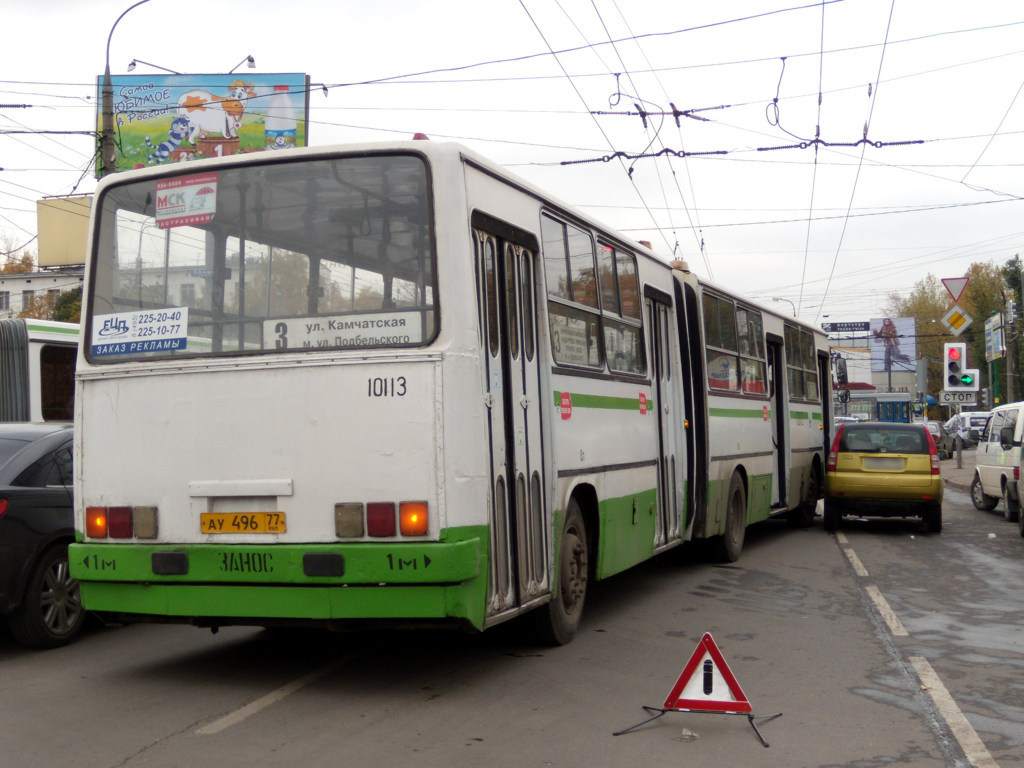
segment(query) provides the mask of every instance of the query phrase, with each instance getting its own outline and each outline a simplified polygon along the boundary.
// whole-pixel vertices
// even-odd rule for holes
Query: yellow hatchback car
[[[934,440],[925,425],[881,422],[839,423],[827,462],[824,493],[824,529],[831,532],[838,528],[844,515],[898,517],[922,517],[926,531],[937,533],[942,530],[942,502],[944,486],[940,473],[940,460]]]

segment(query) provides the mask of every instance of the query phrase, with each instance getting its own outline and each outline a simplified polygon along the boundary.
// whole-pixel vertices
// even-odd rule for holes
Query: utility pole
[[[1008,302],[1003,292],[1004,305],[1001,319],[1002,331],[1006,352],[1006,374],[1007,378],[1006,389],[1007,402],[1014,402],[1014,357],[1013,350],[1015,338],[1013,331],[1016,318],[1016,305],[1012,298]]]

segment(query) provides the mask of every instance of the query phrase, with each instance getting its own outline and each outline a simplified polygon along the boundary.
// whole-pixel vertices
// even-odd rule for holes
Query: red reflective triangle
[[[753,710],[750,704],[710,634],[705,633],[665,701],[664,709],[687,711],[703,711],[733,713],[749,713]]]

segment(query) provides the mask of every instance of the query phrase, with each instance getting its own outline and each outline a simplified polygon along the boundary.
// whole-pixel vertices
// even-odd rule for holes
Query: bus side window
[[[603,312],[602,319],[606,354],[608,366],[610,371],[641,375],[646,372],[645,348],[643,342],[638,298],[639,292],[635,257],[630,253],[618,251],[611,246],[599,243],[598,252],[599,278]]]
[[[77,353],[76,347],[53,345],[46,345],[40,351],[41,391],[41,407],[43,419],[47,421],[70,421],[73,417],[74,382]]]
[[[558,363],[598,368],[603,363],[602,341],[600,333],[600,317],[598,313],[598,293],[593,239],[588,233],[544,214],[541,227],[544,269],[547,286],[551,343],[554,359]]]
[[[739,368],[734,310],[732,302],[705,292],[703,299],[708,386],[713,390],[724,391],[739,391]]]

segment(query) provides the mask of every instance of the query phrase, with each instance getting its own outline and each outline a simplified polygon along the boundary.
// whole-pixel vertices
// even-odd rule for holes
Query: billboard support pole
[[[115,28],[122,18],[130,11],[136,7],[150,0],[139,0],[120,14],[112,26],[109,33],[106,48],[105,67],[102,85],[101,104],[100,164],[99,169],[99,175],[104,176],[115,171],[116,161],[116,147],[114,135],[113,92],[110,70],[110,45]]]

